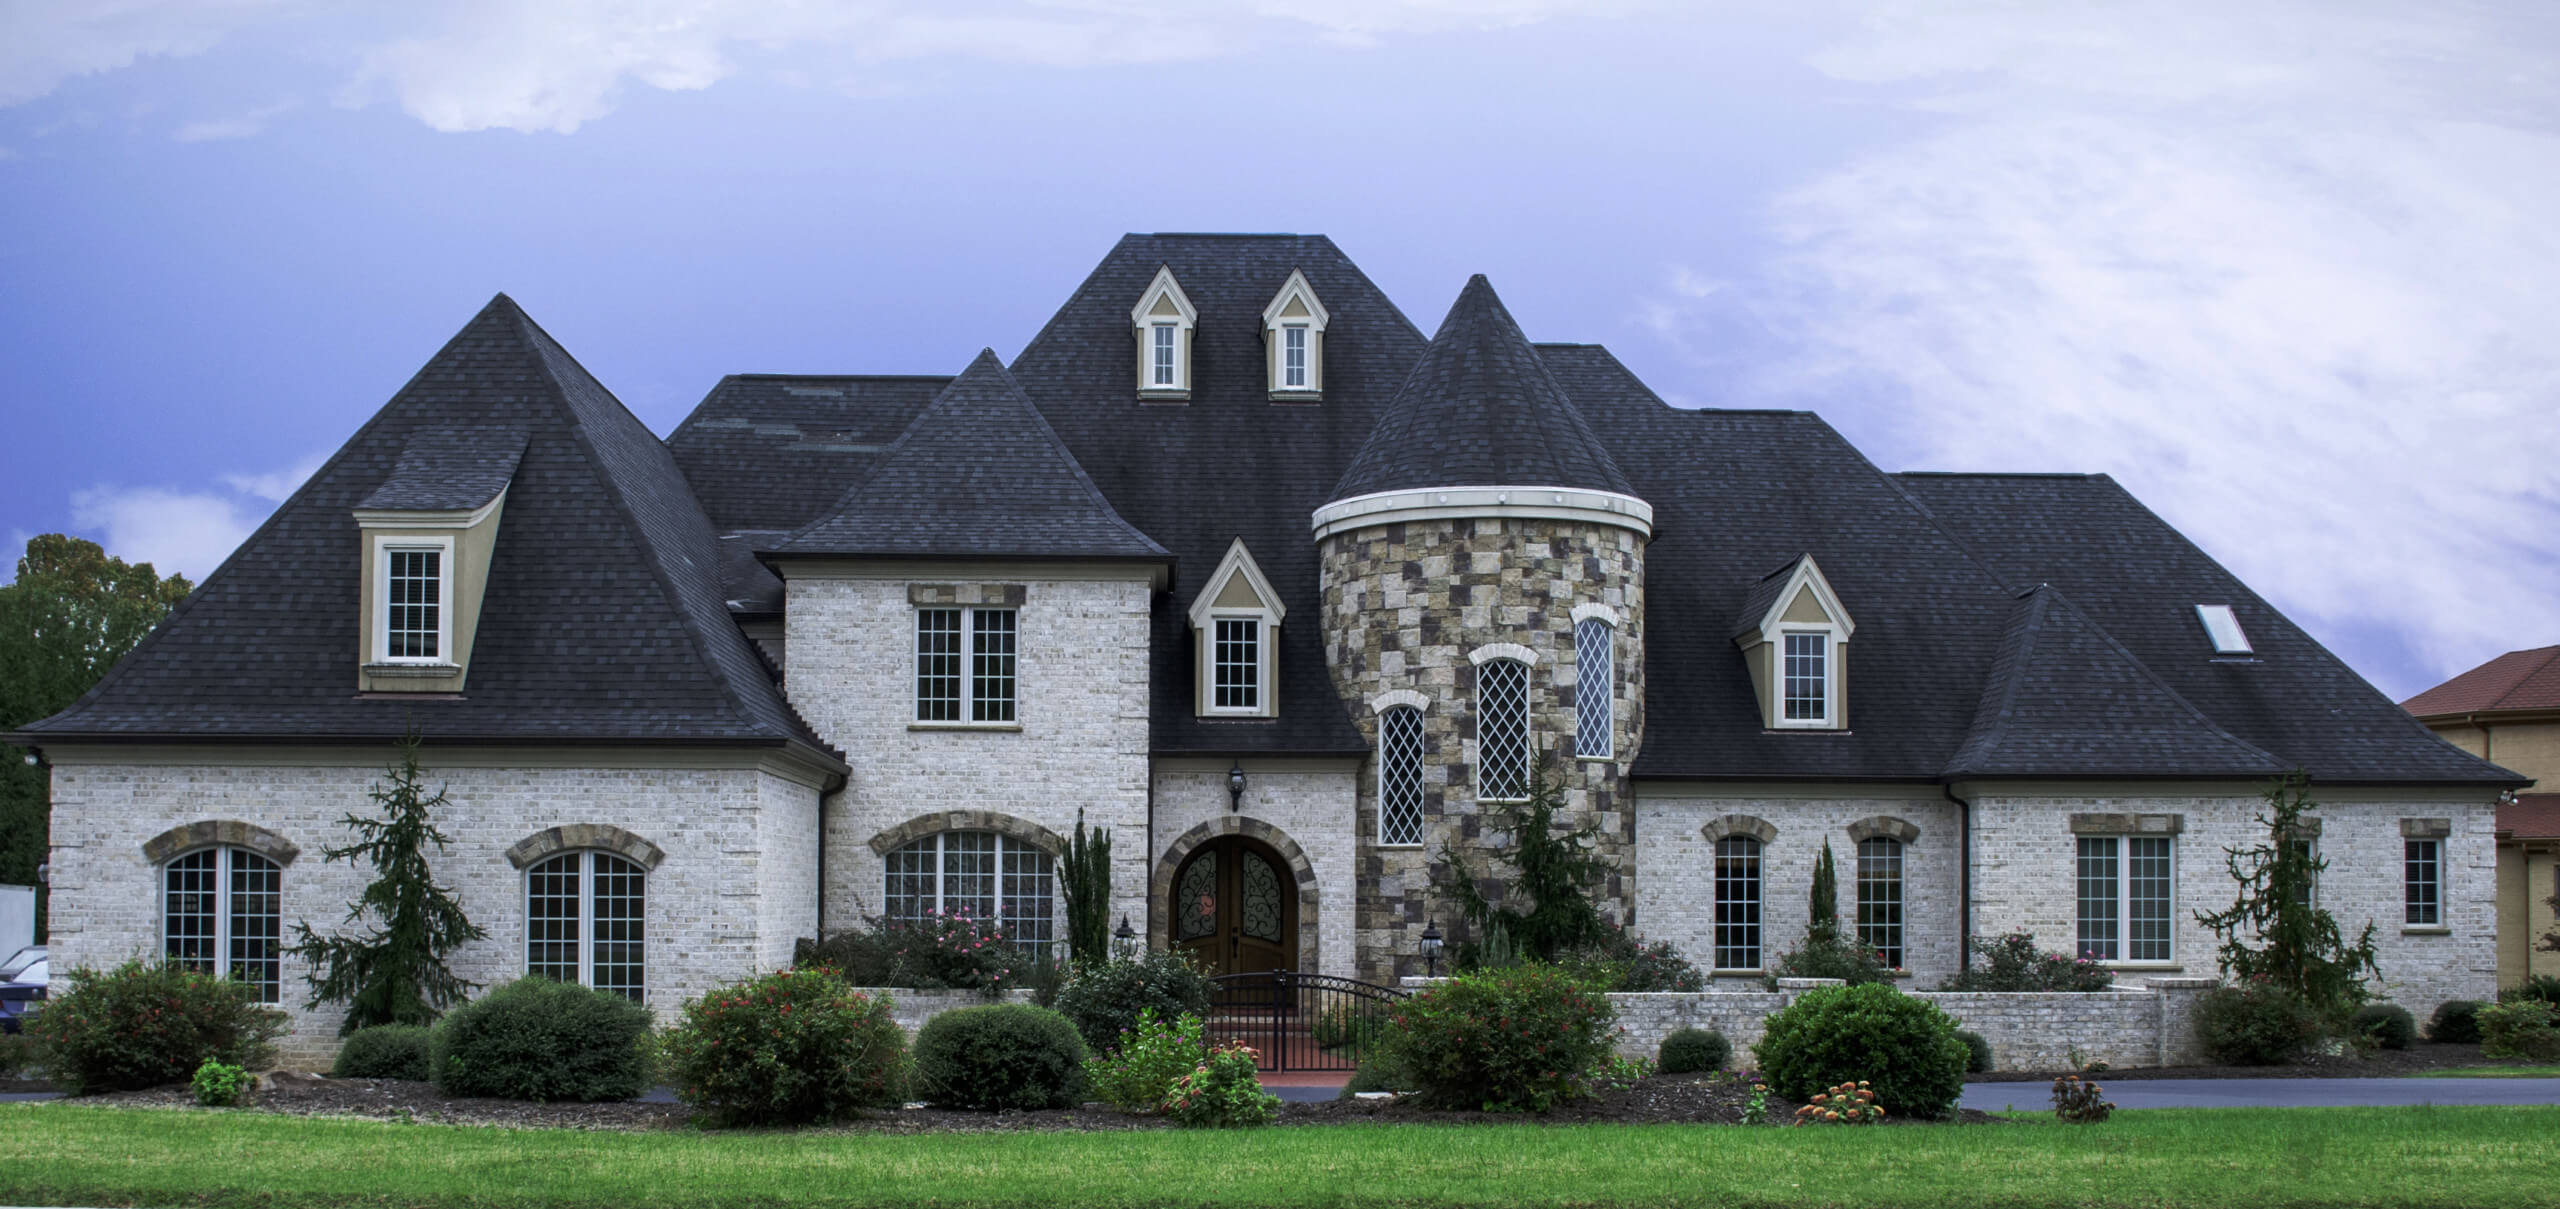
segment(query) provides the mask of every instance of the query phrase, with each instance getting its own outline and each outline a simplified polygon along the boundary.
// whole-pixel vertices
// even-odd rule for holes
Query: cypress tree
[[[1812,929],[1836,931],[1838,925],[1836,872],[1832,847],[1825,838],[1813,876],[1810,906],[1810,919]]]
[[[1109,918],[1111,837],[1108,830],[1098,828],[1088,833],[1080,807],[1075,828],[1061,863],[1061,888],[1067,919],[1067,936],[1071,960],[1080,963],[1106,960],[1109,956]]]

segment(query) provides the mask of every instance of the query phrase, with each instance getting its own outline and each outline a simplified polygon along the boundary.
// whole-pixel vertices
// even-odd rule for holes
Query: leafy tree
[[[1602,946],[1609,938],[1607,923],[1591,900],[1590,887],[1605,875],[1607,864],[1592,852],[1598,824],[1588,821],[1559,833],[1553,818],[1562,805],[1561,792],[1551,759],[1543,759],[1533,773],[1525,803],[1484,803],[1487,829],[1510,833],[1513,843],[1494,852],[1492,859],[1516,871],[1497,903],[1445,841],[1439,859],[1451,871],[1449,892],[1480,936],[1501,936],[1523,956],[1546,962],[1581,948]],[[1461,951],[1462,960],[1474,950]]]
[[[2371,996],[2365,980],[2380,977],[2375,960],[2374,927],[2369,921],[2356,943],[2348,944],[2328,911],[2316,906],[2312,888],[2327,862],[2299,840],[2303,813],[2314,807],[2303,772],[2296,771],[2281,778],[2264,793],[2268,809],[2257,820],[2268,829],[2265,841],[2246,847],[2226,847],[2227,866],[2239,887],[2233,907],[2219,913],[2196,912],[2196,919],[2223,940],[2217,956],[2222,972],[2244,984],[2264,983],[2295,995],[2332,1023],[2342,1023]]]
[[[57,533],[31,538],[11,584],[0,586],[0,732],[55,714],[76,701],[193,589],[183,575],[158,576],[149,562],[130,564],[107,555],[98,544]],[[0,744],[0,882],[33,885],[49,846],[49,777],[24,749]]]
[[[1829,929],[1836,932],[1838,925],[1836,867],[1831,846],[1826,837],[1813,875],[1810,906],[1810,925],[1815,930]]]
[[[1077,963],[1110,959],[1109,907],[1111,838],[1109,830],[1097,828],[1088,833],[1080,807],[1075,829],[1061,863],[1061,888],[1067,919],[1067,936],[1071,959]]]
[[[448,803],[442,787],[430,796],[423,790],[417,734],[401,739],[398,764],[385,771],[390,783],[368,791],[384,817],[372,818],[349,814],[341,821],[360,838],[354,845],[325,850],[327,862],[369,860],[378,875],[349,907],[347,923],[373,917],[377,925],[357,935],[322,936],[298,920],[296,943],[287,949],[310,965],[311,1009],[328,1002],[349,1004],[341,1035],[379,1024],[426,1025],[477,986],[454,975],[445,961],[447,953],[486,934],[469,920],[449,889],[435,884],[428,862],[428,846],[441,852],[448,840],[434,825],[433,813]]]

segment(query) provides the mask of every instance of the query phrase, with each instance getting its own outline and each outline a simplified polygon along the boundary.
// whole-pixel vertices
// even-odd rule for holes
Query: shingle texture
[[[2421,719],[2471,713],[2560,710],[2560,645],[2509,652],[2410,698],[2402,707]]]
[[[1111,507],[991,350],[985,351],[946,387],[831,511],[764,549],[771,557],[944,557],[1166,560],[1169,552],[1133,527]]]
[[[717,539],[665,446],[502,294],[491,302],[132,654],[69,710],[25,728],[42,741],[155,737],[384,741],[413,726],[429,739],[506,742],[673,741],[791,746],[831,759],[791,711],[732,621],[719,593]],[[400,477],[404,456],[423,439],[446,465],[475,448],[495,465],[509,444],[521,448],[490,568],[466,692],[457,699],[358,697],[359,533],[352,512]],[[450,443],[451,434],[485,434],[490,446]]]
[[[723,378],[666,440],[711,523],[724,534],[746,531],[788,532],[810,522],[834,506],[952,379],[947,376],[834,376],[739,374]]]
[[[520,430],[464,431],[451,428],[428,428],[413,435],[395,463],[392,473],[360,504],[360,508],[393,511],[455,511],[476,509],[494,499],[512,479],[526,445],[526,435]]]
[[[1629,480],[1481,274],[1472,277],[1334,489],[1336,500],[1390,490],[1473,485],[1560,486],[1629,494]]]

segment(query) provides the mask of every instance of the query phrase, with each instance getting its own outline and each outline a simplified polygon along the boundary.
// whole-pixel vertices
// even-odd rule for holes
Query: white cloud
[[[223,474],[220,480],[232,490],[274,503],[282,503],[327,460],[327,454],[314,454],[286,470],[260,474]]]
[[[100,486],[72,493],[71,508],[73,527],[100,542],[108,553],[130,562],[150,562],[160,574],[183,573],[199,581],[213,570],[325,459],[313,456],[285,471],[257,474],[226,474],[219,477],[230,493],[157,487]]]
[[[5,542],[0,542],[0,586],[14,582],[19,562],[23,558],[28,541],[35,535],[24,530],[13,529],[8,532]]]
[[[297,107],[297,101],[286,101],[228,118],[201,120],[186,123],[173,130],[171,137],[178,142],[199,142],[229,140],[252,137],[262,132],[273,119]]]
[[[125,68],[147,57],[183,57],[206,52],[231,32],[285,6],[283,0],[0,0],[0,108],[43,97],[71,78]]]

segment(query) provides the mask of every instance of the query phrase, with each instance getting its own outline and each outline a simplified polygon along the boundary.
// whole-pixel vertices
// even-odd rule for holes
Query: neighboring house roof
[[[2560,645],[2509,652],[2416,695],[2402,704],[2405,711],[2422,719],[2439,719],[2466,714],[2529,711],[2560,711]]]
[[[718,540],[664,444],[502,294],[481,311],[129,656],[68,710],[23,729],[27,742],[226,739],[384,743],[413,728],[429,740],[514,743],[671,742],[789,746],[840,765],[789,707],[731,618],[718,589]],[[360,533],[352,511],[385,499],[453,502],[477,493],[510,458],[514,463],[479,617],[466,692],[455,698],[358,696]]]
[[[847,557],[1170,560],[1166,549],[1135,529],[1114,510],[991,350],[985,350],[937,396],[830,511],[758,552],[770,558]]]
[[[2512,801],[2500,802],[2496,814],[2496,831],[2500,837],[2521,839],[2560,838],[2560,793],[2546,794],[2517,794]]]
[[[1393,490],[1476,485],[1559,486],[1631,494],[1626,476],[1521,331],[1483,274],[1469,281],[1331,493],[1334,500]]]

